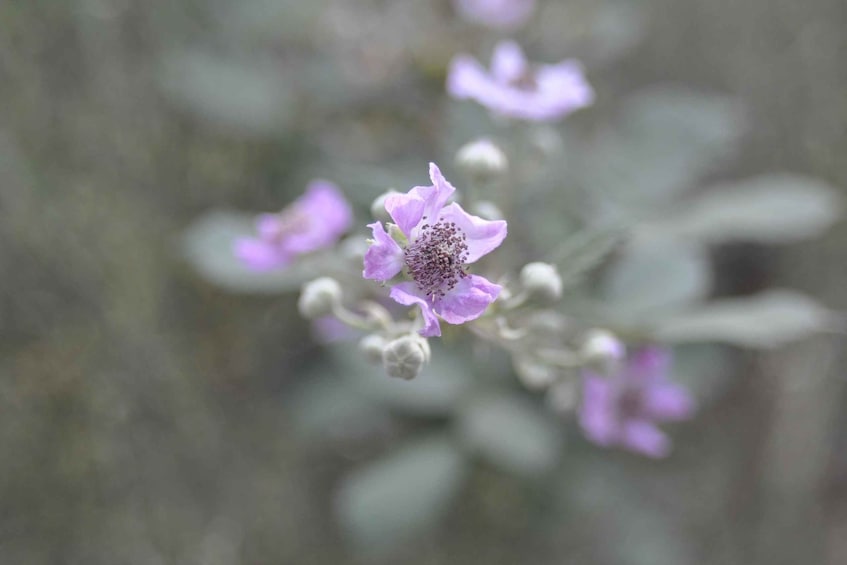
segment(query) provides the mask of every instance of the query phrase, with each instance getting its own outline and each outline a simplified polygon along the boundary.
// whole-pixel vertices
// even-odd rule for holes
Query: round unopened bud
[[[472,211],[477,215],[487,220],[495,221],[504,219],[504,216],[501,210],[491,201],[484,200],[474,203],[473,206]]]
[[[456,154],[456,166],[471,178],[479,182],[488,182],[498,178],[508,170],[508,159],[501,149],[488,139],[481,139],[464,145]]]
[[[624,345],[618,338],[608,331],[600,329],[594,329],[587,332],[580,350],[580,357],[585,364],[604,374],[609,374],[615,371],[625,357],[626,349]]]
[[[387,374],[392,377],[408,380],[412,379],[418,375],[425,364],[430,360],[430,349],[427,340],[415,334],[403,336],[388,343],[382,351],[382,361]]]
[[[533,391],[545,389],[555,382],[559,373],[555,368],[541,361],[529,356],[520,356],[513,359],[514,368],[520,380],[528,389]]]
[[[385,340],[381,335],[375,334],[370,334],[361,339],[358,344],[359,350],[364,354],[368,361],[375,364],[382,361],[383,353],[386,344]]]
[[[520,274],[520,281],[525,290],[533,296],[552,302],[561,298],[563,287],[562,280],[554,265],[541,262],[533,262],[524,266]]]
[[[387,222],[392,220],[385,207],[385,201],[387,197],[393,194],[398,194],[397,190],[391,189],[375,198],[372,202],[370,209],[372,217],[378,221]]]
[[[298,308],[302,316],[308,319],[313,319],[328,315],[333,311],[334,307],[340,303],[342,292],[340,285],[336,280],[329,277],[321,277],[305,284],[302,289],[300,297],[298,301]]]

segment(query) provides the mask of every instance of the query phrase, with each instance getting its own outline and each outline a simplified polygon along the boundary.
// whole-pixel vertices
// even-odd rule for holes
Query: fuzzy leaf
[[[518,396],[501,394],[476,398],[462,409],[459,424],[459,433],[465,443],[474,451],[505,470],[522,475],[535,475],[549,471],[555,466],[559,458],[563,440],[555,424],[540,407]]]
[[[603,292],[609,310],[621,316],[632,317],[653,316],[660,312],[666,312],[702,298],[708,293],[711,281],[708,261],[704,250],[698,246],[661,241],[631,245],[623,256],[611,268],[604,279]]]
[[[467,470],[467,462],[458,448],[445,438],[435,436],[403,447],[379,460],[355,471],[344,479],[335,499],[337,514],[343,528],[355,544],[368,552],[398,545],[431,528],[444,513],[460,487]]]
[[[658,322],[655,334],[659,340],[674,342],[716,341],[742,346],[760,348],[775,347],[811,334],[833,328],[835,324],[834,315],[811,298],[796,292],[784,290],[773,290],[748,298],[734,298],[718,300]]]
[[[730,184],[715,187],[687,204],[684,208],[647,227],[647,233],[664,239],[682,238],[710,243],[721,243],[738,240],[766,243],[785,243],[816,236],[832,225],[840,215],[841,203],[838,193],[827,185],[817,180],[789,174],[769,174]]]
[[[555,251],[549,261],[556,265],[563,282],[565,288],[578,284],[591,270],[597,267],[620,245],[626,236],[626,230],[619,226],[608,226],[600,228],[589,229],[574,235],[567,239],[561,247]]]
[[[629,208],[652,211],[657,203],[662,203],[691,187],[696,180],[714,168],[717,163],[731,154],[742,131],[743,122],[740,110],[732,100],[720,95],[698,93],[680,87],[655,87],[640,92],[630,97],[624,105],[617,128],[604,132],[588,150],[586,157],[586,187],[609,194]]]

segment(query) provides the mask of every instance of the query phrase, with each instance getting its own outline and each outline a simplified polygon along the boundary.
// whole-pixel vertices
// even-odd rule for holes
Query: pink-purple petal
[[[617,416],[614,410],[615,392],[612,382],[599,376],[589,376],[584,379],[583,386],[583,401],[579,415],[579,423],[588,439],[602,446],[609,446],[616,442],[617,436]]]
[[[474,98],[481,92],[491,88],[493,85],[491,80],[482,66],[476,59],[467,55],[457,55],[451,62],[447,78],[447,91],[452,96],[459,99]]]
[[[407,237],[411,237],[413,229],[419,224],[424,213],[426,202],[422,195],[428,195],[432,190],[426,190],[430,187],[415,187],[406,194],[392,194],[386,197],[385,202],[385,208],[395,223]]]
[[[647,421],[639,420],[633,420],[626,423],[623,428],[621,435],[621,442],[622,446],[632,451],[654,458],[660,458],[665,457],[669,454],[671,447],[670,441],[666,435],[653,424]]]
[[[284,224],[281,218],[280,214],[262,213],[257,216],[255,222],[255,227],[260,239],[267,240],[278,238],[284,229]]]
[[[527,71],[527,62],[522,50],[516,42],[512,41],[505,41],[498,44],[495,48],[493,52],[491,64],[491,72],[494,79],[503,84],[507,84],[511,82],[519,80]]]
[[[425,337],[437,337],[441,335],[440,325],[437,317],[429,301],[421,293],[414,283],[410,282],[403,282],[393,286],[389,294],[390,298],[403,305],[410,306],[415,305],[419,306],[424,323],[424,327],[418,332]]]
[[[657,421],[681,421],[690,418],[695,410],[695,403],[689,392],[681,386],[670,383],[665,383],[650,387],[644,394],[643,401],[643,410],[648,417]]]
[[[426,215],[430,218],[434,218],[445,205],[456,189],[443,175],[438,166],[434,163],[429,163],[429,175],[435,189],[434,193],[431,197],[427,199],[427,207],[425,211]]]
[[[303,214],[313,219],[318,220],[322,231],[335,239],[340,235],[348,230],[353,221],[353,213],[350,205],[335,184],[325,180],[318,179],[311,182],[303,196],[298,200],[297,204]]]
[[[475,262],[480,258],[498,247],[503,241],[507,234],[507,223],[502,220],[491,221],[469,214],[463,210],[459,204],[454,203],[442,209],[439,218],[447,222],[454,222],[467,237],[468,255],[465,263],[470,264]]]
[[[281,252],[279,248],[261,239],[253,238],[239,238],[234,242],[233,251],[236,257],[247,267],[256,271],[266,271],[286,266],[290,261],[290,257]]]
[[[483,277],[476,275],[468,275],[462,279],[442,297],[434,301],[434,309],[446,322],[453,324],[459,324],[476,319],[482,315],[490,304],[496,299],[502,289],[500,285],[492,283]]]
[[[374,241],[369,247],[364,256],[364,265],[363,278],[382,281],[390,280],[402,270],[404,257],[402,249],[386,231],[380,221],[368,225],[372,230]]]

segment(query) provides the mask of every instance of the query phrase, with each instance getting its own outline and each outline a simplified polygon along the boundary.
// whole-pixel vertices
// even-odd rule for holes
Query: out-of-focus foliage
[[[817,330],[843,331],[841,318],[821,305],[843,310],[844,226],[821,242],[809,241],[833,226],[842,205],[834,187],[847,186],[843,8],[841,0],[680,2],[671,0],[544,2],[527,29],[516,35],[540,61],[580,56],[599,95],[598,105],[556,128],[511,129],[472,105],[445,100],[442,75],[454,52],[489,53],[491,37],[455,19],[448,2],[250,0],[241,2],[86,0],[82,2],[34,1],[0,3],[0,407],[0,563],[72,563],[342,563],[377,562],[436,563],[841,563],[845,555],[845,388],[826,364],[841,366],[838,349],[807,363],[804,348],[785,344]],[[425,373],[411,383],[386,380],[351,347],[323,347],[296,314],[294,292],[309,272],[255,275],[231,260],[230,239],[250,228],[249,213],[282,208],[314,175],[329,178],[345,189],[362,220],[375,195],[420,184],[426,161],[449,161],[466,138],[486,134],[528,149],[512,165],[531,182],[500,187],[527,200],[512,211],[529,219],[510,225],[516,252],[532,249],[560,266],[573,309],[559,314],[677,343],[673,374],[696,393],[699,419],[674,430],[677,451],[662,465],[597,450],[517,386],[508,356],[448,332]],[[703,340],[775,350],[775,363],[722,346],[694,344]],[[760,243],[789,243],[787,250],[763,251]],[[806,292],[761,290],[766,286],[795,286]]]

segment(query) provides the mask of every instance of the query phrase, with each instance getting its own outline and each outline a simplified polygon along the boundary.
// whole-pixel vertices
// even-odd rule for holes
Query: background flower
[[[587,371],[584,376],[584,393],[580,416],[580,424],[587,438],[596,444],[606,447],[617,446],[652,457],[665,457],[671,449],[670,439],[655,425],[660,422],[684,420],[692,416],[695,407],[693,399],[685,389],[669,380],[670,353],[667,349],[653,346],[638,349],[630,355],[623,367],[612,376],[606,377]]]
[[[459,99],[471,99],[504,116],[531,121],[549,121],[563,118],[574,111],[592,104],[594,100],[594,91],[585,78],[581,64],[572,58],[555,65],[532,65],[528,63],[521,49],[516,42],[506,41],[498,44],[493,53],[490,73],[475,59],[467,55],[459,55],[453,59],[448,73],[447,90],[450,95]]]
[[[315,180],[310,183],[305,193],[293,203],[278,214],[261,214],[256,221],[257,238],[241,238],[234,244],[234,252],[246,265],[256,270],[266,270],[283,267],[289,263],[294,257],[330,246],[349,228],[352,222],[352,210],[337,186],[327,181]]]

